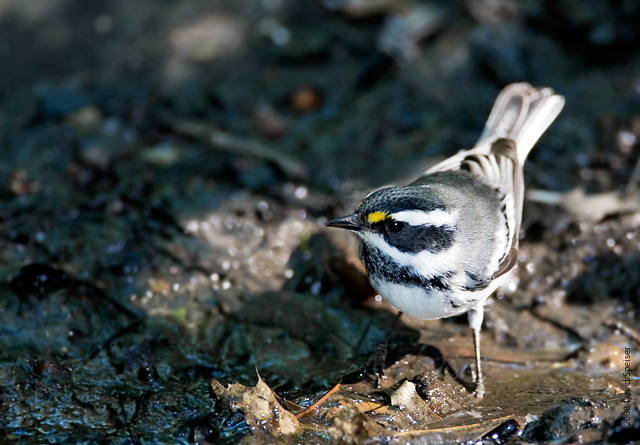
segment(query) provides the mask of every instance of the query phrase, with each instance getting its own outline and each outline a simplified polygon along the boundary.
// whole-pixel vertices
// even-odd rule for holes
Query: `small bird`
[[[357,206],[353,214],[329,221],[326,226],[352,230],[361,237],[360,257],[373,287],[394,307],[412,317],[424,320],[445,318],[468,312],[468,321],[473,333],[477,374],[475,392],[476,397],[484,397],[484,387],[480,358],[480,334],[485,302],[504,280],[507,274],[516,264],[524,194],[523,165],[532,147],[564,107],[564,97],[547,88],[535,88],[527,83],[515,83],[504,88],[497,98],[484,130],[474,148],[462,151],[429,169],[407,186],[382,188],[369,194]]]

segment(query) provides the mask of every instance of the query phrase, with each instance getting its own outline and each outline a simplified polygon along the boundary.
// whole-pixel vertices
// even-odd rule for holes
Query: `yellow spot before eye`
[[[388,216],[387,212],[377,211],[376,212],[372,212],[367,215],[367,218],[370,223],[376,223],[382,221],[384,221]]]

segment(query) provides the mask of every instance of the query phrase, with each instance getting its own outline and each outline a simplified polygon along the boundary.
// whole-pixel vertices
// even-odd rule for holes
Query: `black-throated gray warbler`
[[[535,88],[526,83],[515,83],[504,88],[497,98],[484,130],[474,148],[459,153],[429,169],[414,182],[404,187],[387,187],[370,193],[356,208],[353,214],[329,221],[326,225],[355,231],[362,239],[360,257],[373,287],[393,306],[412,317],[425,320],[449,317],[468,312],[469,323],[474,335],[477,374],[475,394],[483,397],[484,387],[480,361],[480,332],[485,302],[501,283],[517,261],[518,238],[521,224],[524,188],[522,165],[532,147],[560,112],[565,99],[549,88]]]

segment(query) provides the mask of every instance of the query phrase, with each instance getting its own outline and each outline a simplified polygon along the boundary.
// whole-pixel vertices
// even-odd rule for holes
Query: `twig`
[[[314,410],[328,399],[332,395],[338,391],[341,387],[341,382],[338,382],[335,386],[313,404],[303,411],[295,415],[295,418],[298,419],[305,416]]]
[[[621,331],[624,335],[633,340],[640,345],[640,334],[631,328],[627,326],[620,321],[613,321],[615,322],[605,323],[605,326],[613,330],[617,330]]]
[[[212,146],[218,149],[237,154],[257,157],[272,162],[278,166],[285,175],[293,179],[304,179],[309,177],[308,169],[300,162],[279,151],[267,146],[256,140],[247,138],[242,138],[214,128],[206,124],[194,121],[181,120],[172,124],[174,130],[178,132],[192,137],[201,138],[206,138]]]

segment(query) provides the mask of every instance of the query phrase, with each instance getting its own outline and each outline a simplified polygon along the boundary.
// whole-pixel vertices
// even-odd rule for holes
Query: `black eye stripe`
[[[405,224],[404,229],[396,233],[389,230],[381,232],[385,241],[402,252],[414,254],[426,250],[432,253],[436,253],[447,249],[451,247],[454,240],[455,228],[450,226],[434,226],[430,225],[416,226],[412,226]]]

